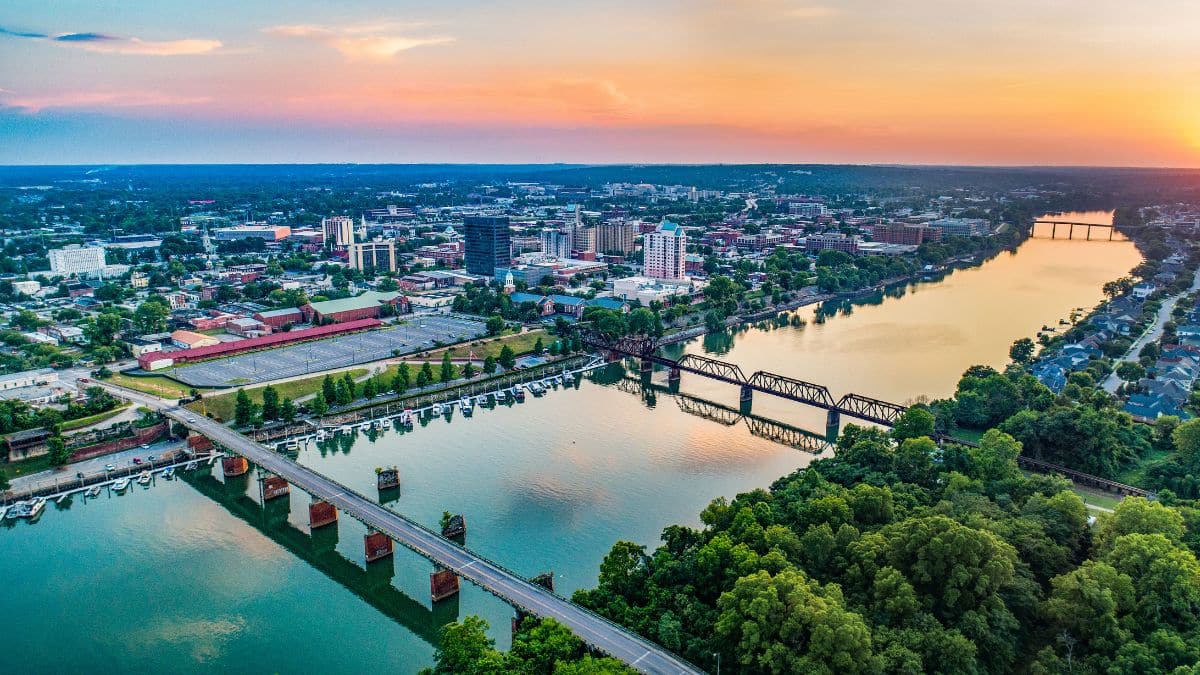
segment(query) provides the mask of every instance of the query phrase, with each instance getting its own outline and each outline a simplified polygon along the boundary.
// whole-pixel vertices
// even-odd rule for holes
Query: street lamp
[[[719,652],[714,652],[713,655],[716,660],[716,675],[720,675],[720,668],[721,656]]]

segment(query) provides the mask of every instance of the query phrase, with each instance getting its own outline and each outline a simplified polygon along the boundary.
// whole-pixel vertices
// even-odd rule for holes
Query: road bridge
[[[381,533],[438,565],[490,592],[525,613],[556,620],[597,651],[615,657],[639,672],[659,674],[702,673],[699,669],[663,648],[596,614],[565,599],[486,558],[445,538],[408,517],[390,510],[345,486],[266,447],[221,424],[158,398],[107,383],[98,383],[116,395],[159,412],[286,481],[290,485],[332,505],[339,511],[362,522],[372,531]]]

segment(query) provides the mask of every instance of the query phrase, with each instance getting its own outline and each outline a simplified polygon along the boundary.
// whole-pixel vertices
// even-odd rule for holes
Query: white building
[[[684,278],[686,246],[686,235],[681,226],[664,219],[655,232],[647,233],[644,237],[644,262],[645,276],[653,278],[679,280]]]
[[[645,306],[649,306],[651,302],[657,301],[668,305],[671,299],[680,295],[691,295],[694,287],[690,280],[669,280],[636,276],[618,279],[613,282],[613,292],[614,296],[630,301],[638,300]]]
[[[322,228],[324,244],[327,248],[344,248],[355,242],[355,220],[346,216],[334,216],[322,219]]]
[[[56,275],[68,276],[73,274],[84,276],[99,275],[103,273],[105,266],[105,249],[101,247],[85,247],[77,245],[73,245],[60,249],[49,250],[49,259],[51,270]]]
[[[572,237],[570,233],[555,229],[544,229],[540,232],[540,236],[543,255],[561,259],[567,259],[571,257]]]

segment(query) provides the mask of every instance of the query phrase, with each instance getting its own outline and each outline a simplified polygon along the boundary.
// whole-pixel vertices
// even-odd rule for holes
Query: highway
[[[264,469],[285,479],[292,485],[332,504],[340,511],[387,535],[396,542],[483,588],[518,608],[536,616],[556,619],[592,647],[622,661],[639,672],[658,674],[701,673],[699,669],[659,646],[588,610],[584,609],[505,568],[444,538],[439,534],[402,515],[387,509],[364,496],[247,438],[230,428],[156,397],[106,383],[98,382],[116,395],[159,411]]]

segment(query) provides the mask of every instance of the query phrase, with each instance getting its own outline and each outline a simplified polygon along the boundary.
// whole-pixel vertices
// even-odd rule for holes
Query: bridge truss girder
[[[835,405],[834,400],[827,387],[820,385],[764,371],[757,371],[749,379],[748,383],[758,389],[779,396],[795,400],[826,409],[832,409]]]
[[[720,380],[741,384],[747,383],[747,379],[738,365],[693,354],[687,354],[676,362],[676,367]]]
[[[853,417],[889,426],[893,425],[905,411],[906,407],[885,401],[855,394],[847,394],[837,402],[836,408],[838,412]]]

